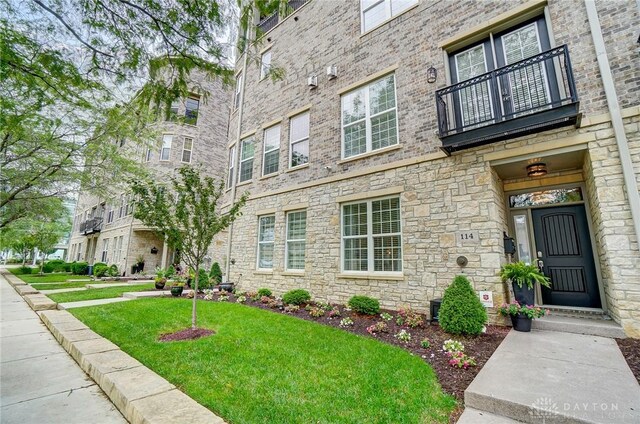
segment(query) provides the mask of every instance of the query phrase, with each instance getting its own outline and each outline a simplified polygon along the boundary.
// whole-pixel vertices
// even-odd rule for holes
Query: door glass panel
[[[462,88],[459,92],[459,102],[460,112],[464,127],[474,126],[493,119],[493,115],[488,81],[483,83],[475,84]],[[479,45],[456,55],[455,58],[458,83],[488,72],[485,60],[484,45]]]
[[[548,104],[549,98],[547,80],[543,62],[538,62],[516,70],[507,74],[512,110],[514,114],[525,111],[530,112]],[[541,49],[535,22],[501,37],[502,38],[506,66],[541,53]]]
[[[515,235],[517,250],[518,260],[525,262],[527,264],[531,264],[533,260],[530,244],[529,236],[527,215],[513,215],[514,223]]]
[[[583,200],[583,194],[580,187],[565,189],[553,189],[520,194],[509,196],[509,203],[511,208],[535,206],[575,202]]]

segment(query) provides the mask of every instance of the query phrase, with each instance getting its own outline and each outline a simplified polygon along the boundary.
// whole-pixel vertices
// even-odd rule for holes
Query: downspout
[[[242,77],[240,87],[240,99],[238,109],[238,116],[237,133],[235,139],[235,151],[233,169],[234,171],[231,177],[231,195],[230,206],[234,204],[236,197],[236,176],[239,171],[240,141],[242,130],[242,124],[244,104],[244,98],[245,86],[247,78],[248,51],[249,46],[247,41],[244,47],[244,54],[242,70]],[[229,227],[227,242],[226,262],[225,271],[226,281],[229,281],[231,262],[232,240],[233,235],[234,223],[232,222]],[[247,39],[251,39],[250,38],[254,24],[252,15],[247,20],[249,27],[247,30]],[[235,103],[235,94],[234,101]]]
[[[604,41],[597,11],[594,0],[585,0],[585,4],[589,23],[605,93],[606,98],[615,138],[619,152],[624,180],[629,201],[631,213],[635,229],[636,238],[640,243],[640,196],[627,141],[627,137],[625,132],[617,95],[614,84]]]

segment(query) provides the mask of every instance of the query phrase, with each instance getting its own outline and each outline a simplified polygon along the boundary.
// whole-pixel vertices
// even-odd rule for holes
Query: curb
[[[40,318],[58,341],[80,366],[101,388],[128,421],[134,424],[168,424],[178,422],[224,424],[224,420],[180,391],[172,384],[118,348],[118,346],[94,332],[67,311],[61,310],[49,310],[39,312]]]

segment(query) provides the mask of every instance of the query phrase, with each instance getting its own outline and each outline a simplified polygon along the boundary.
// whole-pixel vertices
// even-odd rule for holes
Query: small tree
[[[136,197],[135,202],[134,216],[146,225],[154,227],[159,234],[166,239],[169,246],[180,251],[182,258],[191,269],[199,270],[215,235],[226,228],[241,214],[240,210],[246,201],[248,194],[244,194],[236,201],[225,214],[218,213],[217,202],[224,192],[224,181],[216,182],[213,178],[201,175],[199,170],[188,165],[178,170],[178,177],[171,177],[170,191],[162,184],[153,181],[132,183],[132,191]],[[192,310],[192,328],[196,328],[197,317],[196,302],[197,296],[194,296]],[[199,273],[196,273],[194,287],[196,294],[198,290]]]
[[[62,220],[58,222],[42,223],[34,225],[32,236],[34,247],[38,249],[42,254],[42,260],[40,266],[40,274],[42,274],[44,263],[48,254],[55,252],[54,246],[59,242],[70,229],[70,223],[66,220]]]
[[[222,281],[222,271],[220,266],[218,262],[214,262],[211,268],[209,276],[211,278],[215,281],[216,284],[220,284]]]

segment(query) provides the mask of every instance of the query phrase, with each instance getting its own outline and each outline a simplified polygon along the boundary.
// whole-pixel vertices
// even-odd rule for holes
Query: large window
[[[160,161],[169,161],[170,159],[171,149],[173,136],[169,134],[165,134],[164,136],[163,134],[163,141],[161,150],[160,155]]]
[[[280,126],[279,124],[264,130],[263,139],[264,150],[263,157],[263,176],[277,172],[279,167],[280,134]]]
[[[248,138],[241,141],[240,163],[239,172],[239,183],[253,179],[252,178],[253,169],[254,153],[254,143],[253,138]]]
[[[395,76],[391,74],[348,93],[342,96],[342,116],[343,140],[342,157],[347,158],[384,148],[398,143],[397,115],[395,89]]]
[[[227,188],[231,188],[233,184],[234,173],[235,167],[235,157],[236,147],[234,144],[229,150],[229,170],[227,178]]]
[[[390,18],[396,16],[411,6],[418,3],[418,0],[361,0],[361,10],[362,32],[366,32],[370,30]]]
[[[108,255],[109,239],[104,239],[103,242],[103,246],[101,258],[101,262],[106,263],[108,262]]]
[[[275,215],[269,215],[267,216],[261,216],[259,219],[258,252],[257,267],[259,269],[273,269],[274,240],[275,230]]]
[[[150,162],[152,157],[152,150],[151,148],[147,148],[146,154],[145,157],[145,162]]]
[[[192,138],[184,138],[182,154],[182,159],[180,160],[184,163],[191,163],[192,156],[193,140]]]
[[[343,271],[380,272],[402,272],[402,242],[400,216],[400,202],[398,197],[389,198],[346,204],[342,206],[342,229]]]
[[[195,97],[190,97],[186,99],[185,106],[186,107],[185,112],[185,123],[193,125],[196,125],[198,116],[199,108],[199,98]]]
[[[242,73],[239,73],[236,77],[236,81],[234,99],[234,110],[238,108],[240,104],[241,98],[241,93],[242,77]]]
[[[290,121],[290,166],[291,168],[309,163],[309,123],[310,115],[308,111],[291,118]]]
[[[286,270],[304,270],[305,266],[306,231],[306,224],[307,216],[306,211],[296,211],[287,213],[286,253]]]
[[[123,260],[123,236],[120,236],[118,240],[118,253],[116,258],[114,258],[114,260],[115,262],[119,262],[122,258]]]
[[[167,112],[166,120],[169,121],[176,121],[178,118],[178,114],[179,102],[175,99],[170,105],[170,106]]]
[[[267,77],[270,71],[271,63],[271,50],[267,50],[267,51],[263,53],[261,57],[260,78],[261,80]]]

